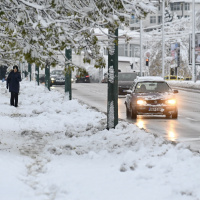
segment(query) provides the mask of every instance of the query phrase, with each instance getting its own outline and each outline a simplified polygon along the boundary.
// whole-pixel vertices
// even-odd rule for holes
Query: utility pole
[[[164,77],[165,72],[164,74],[165,66],[164,67],[165,64],[164,60],[165,52],[165,45],[164,30],[165,16],[165,0],[163,0],[162,3],[162,75],[163,79]]]
[[[72,96],[71,83],[71,70],[69,64],[67,64],[65,74],[66,72],[65,77],[65,93],[68,94],[69,94],[69,100],[72,100]],[[65,49],[65,55],[68,61],[72,59],[72,52],[71,48],[69,49]]]
[[[108,33],[112,35],[110,37],[114,37],[114,38],[110,38],[110,42],[112,42],[111,47],[108,52],[108,93],[107,112],[107,129],[115,128],[115,127],[118,123],[118,29],[116,29],[115,34],[115,38],[113,35],[114,34],[110,32]]]
[[[142,19],[140,19],[140,76],[142,76],[142,72],[143,60],[143,45],[142,38],[143,34]]]
[[[192,79],[195,83],[196,81],[196,72],[195,57],[195,0],[193,0],[192,3]]]

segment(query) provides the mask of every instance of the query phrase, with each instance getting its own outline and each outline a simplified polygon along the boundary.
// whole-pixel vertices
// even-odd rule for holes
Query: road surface
[[[177,94],[178,104],[178,119],[166,119],[165,116],[138,116],[136,120],[131,119],[127,119],[126,115],[125,104],[124,106],[125,96],[119,96],[118,101],[118,111],[119,119],[125,120],[136,125],[141,128],[145,129],[146,131],[157,135],[162,136],[169,140],[174,141],[180,141],[190,145],[192,149],[196,150],[200,150],[200,94],[195,91],[188,92],[190,91],[179,90],[179,93]],[[72,98],[78,99],[84,103],[99,110],[100,111],[106,113],[107,111],[107,84],[99,83],[72,83]],[[64,86],[56,86],[51,88],[64,92]]]

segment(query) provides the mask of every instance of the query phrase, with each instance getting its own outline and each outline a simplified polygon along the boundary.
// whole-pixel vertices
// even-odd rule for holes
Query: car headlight
[[[170,105],[175,105],[176,104],[176,100],[174,99],[170,99],[165,102]]]
[[[52,81],[56,80],[54,79],[56,78],[51,78]]]
[[[144,100],[137,100],[137,104],[140,105],[146,105],[146,101]]]

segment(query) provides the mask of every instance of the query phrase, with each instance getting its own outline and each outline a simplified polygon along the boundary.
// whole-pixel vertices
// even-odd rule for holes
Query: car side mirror
[[[178,93],[178,90],[175,90],[172,92],[177,93]]]

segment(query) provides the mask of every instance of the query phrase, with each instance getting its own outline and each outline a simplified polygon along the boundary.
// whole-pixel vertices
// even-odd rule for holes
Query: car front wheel
[[[174,112],[172,115],[172,119],[177,119],[178,117],[178,111]]]
[[[131,110],[131,117],[132,119],[136,119],[137,118],[137,114],[136,113],[132,108]]]
[[[131,114],[126,104],[126,114],[127,118],[129,118]]]

